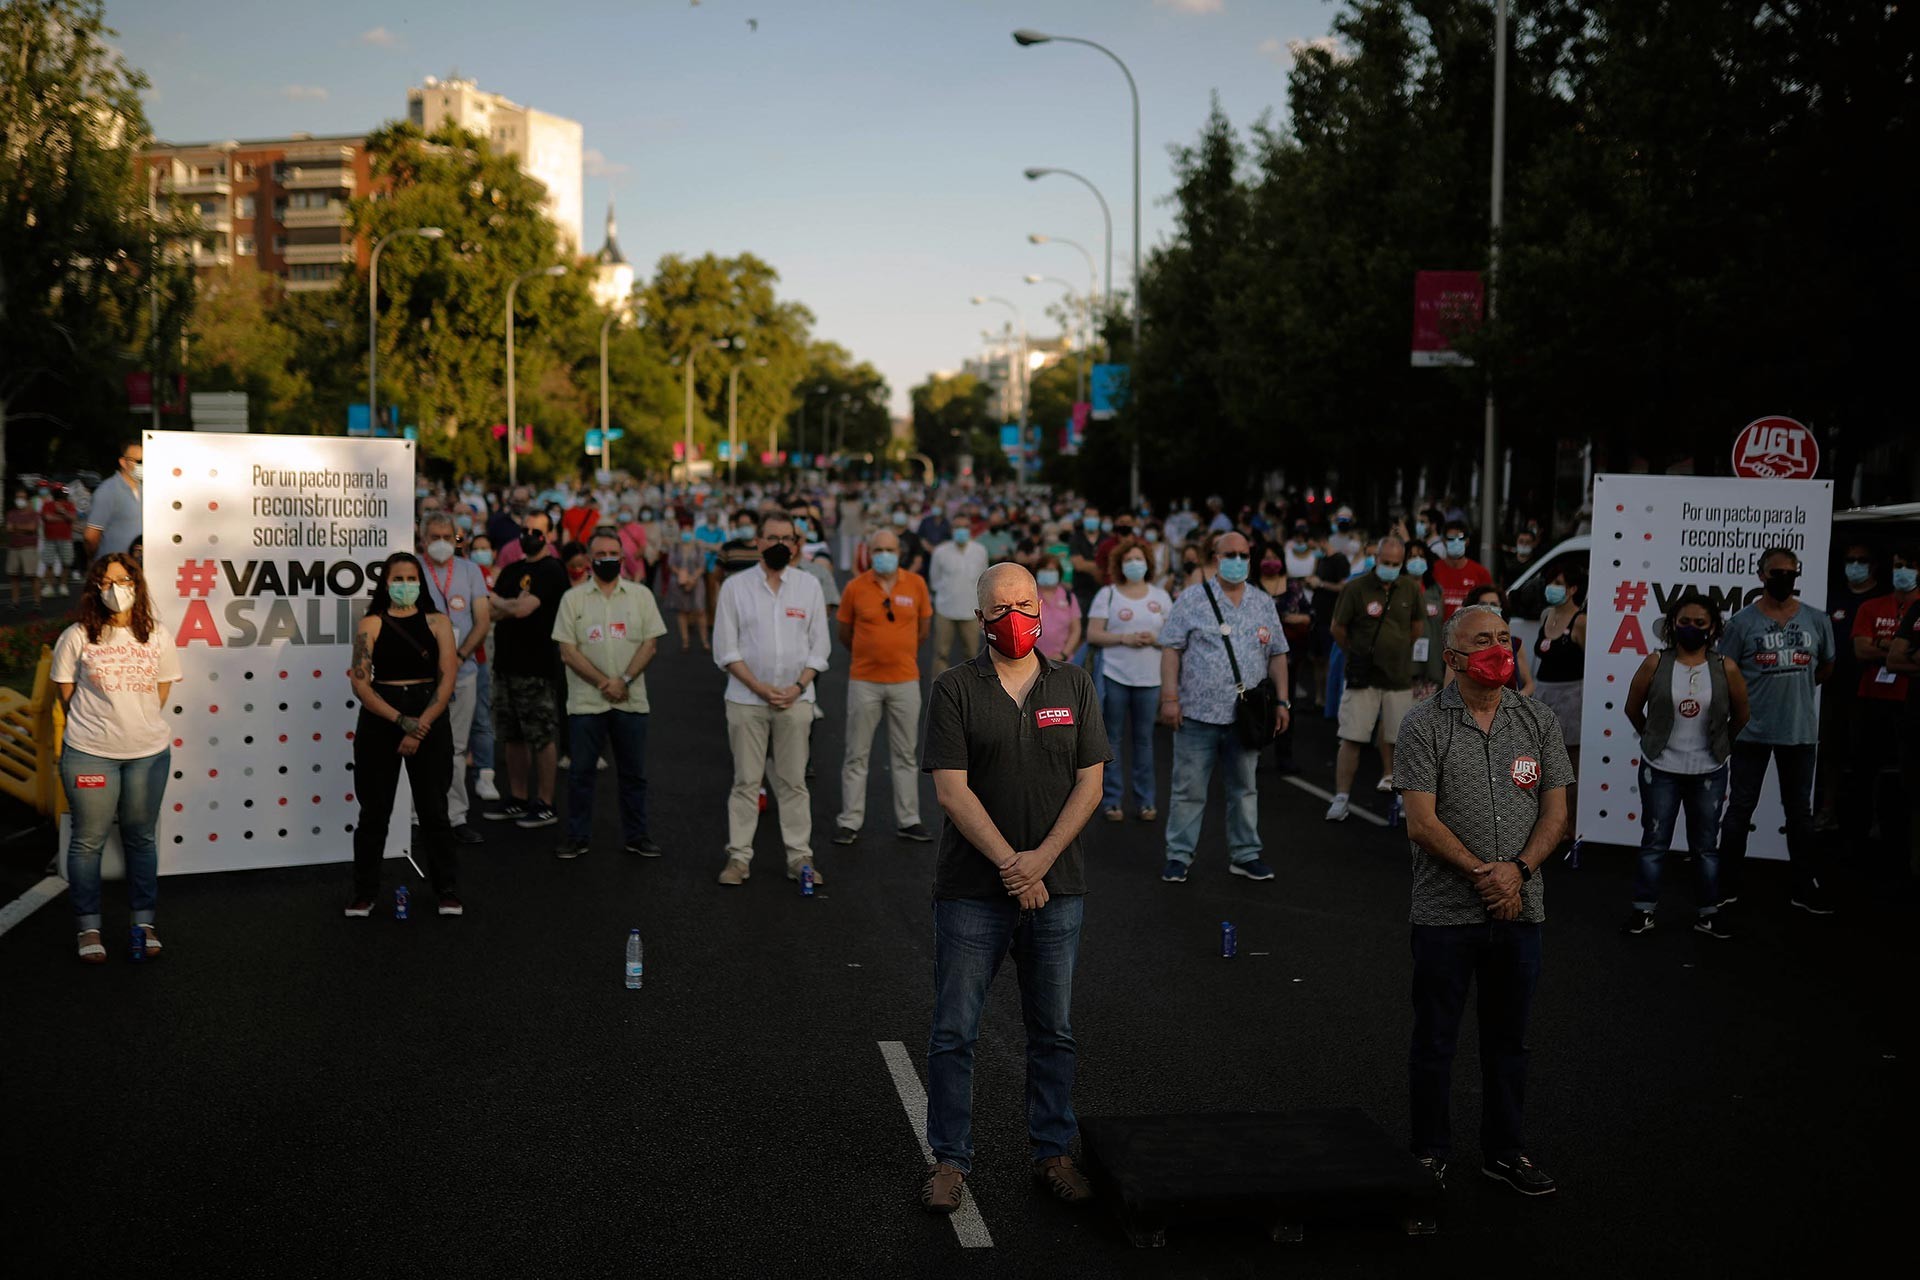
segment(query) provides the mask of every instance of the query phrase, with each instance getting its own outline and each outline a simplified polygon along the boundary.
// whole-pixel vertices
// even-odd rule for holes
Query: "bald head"
[[[977,586],[978,608],[983,617],[990,618],[1007,607],[1015,607],[1027,612],[1038,612],[1037,585],[1031,571],[1015,562],[1003,562],[991,566],[980,576]]]
[[[887,551],[898,552],[900,544],[898,535],[890,528],[877,528],[868,535],[867,544],[871,551]]]

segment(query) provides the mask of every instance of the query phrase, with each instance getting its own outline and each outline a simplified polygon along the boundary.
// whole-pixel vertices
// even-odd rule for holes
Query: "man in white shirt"
[[[758,818],[760,788],[771,745],[773,794],[778,805],[789,879],[797,880],[812,863],[810,797],[805,774],[816,692],[812,684],[829,666],[829,632],[824,594],[816,578],[792,565],[801,541],[789,514],[777,510],[763,517],[756,542],[762,562],[727,578],[718,592],[712,641],[716,664],[730,675],[725,695],[729,743],[733,760],[733,781],[729,796],[728,862],[718,878],[722,885],[739,885],[747,879]],[[825,882],[815,870],[814,883]]]
[[[986,548],[972,539],[971,524],[964,520],[953,526],[951,536],[933,549],[929,570],[929,585],[934,597],[933,668],[934,674],[971,657],[972,638],[976,631],[977,582],[988,566]],[[962,650],[957,660],[949,657],[958,639]]]

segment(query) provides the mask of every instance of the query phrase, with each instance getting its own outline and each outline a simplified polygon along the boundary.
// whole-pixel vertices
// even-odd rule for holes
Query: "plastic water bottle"
[[[1393,827],[1398,827],[1404,824],[1404,807],[1402,797],[1396,792],[1392,797],[1389,803],[1388,816],[1388,826]]]
[[[801,870],[800,877],[801,895],[810,897],[815,895],[814,872],[811,865],[804,865]]]
[[[644,963],[643,956],[643,944],[638,927],[631,929],[626,943],[625,960],[625,984],[628,989],[641,989],[643,984]]]
[[[409,916],[409,892],[405,885],[396,886],[395,895],[395,920],[407,920]]]
[[[146,960],[146,943],[144,929],[138,925],[133,925],[131,931],[129,960],[138,964]]]
[[[1234,925],[1228,921],[1222,921],[1221,926],[1221,938],[1220,953],[1222,958],[1235,958],[1237,954],[1237,932]]]

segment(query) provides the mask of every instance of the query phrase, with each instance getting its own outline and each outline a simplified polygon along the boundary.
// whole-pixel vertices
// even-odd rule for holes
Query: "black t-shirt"
[[[756,565],[761,559],[761,553],[754,539],[736,539],[723,543],[718,555],[718,564],[723,575],[729,576]]]
[[[929,553],[925,542],[918,533],[911,530],[901,530],[896,533],[900,542],[899,567],[924,576],[929,566],[927,560]]]
[[[1323,584],[1314,590],[1312,614],[1316,628],[1324,630],[1330,627],[1339,596],[1351,571],[1347,557],[1336,551],[1321,557],[1313,575]]]
[[[1087,614],[1092,600],[1099,590],[1098,571],[1084,571],[1075,565],[1072,586],[1079,603],[1083,617]],[[1096,560],[1097,542],[1082,532],[1076,531],[1069,538],[1069,554],[1075,558],[1083,558],[1090,561]]]
[[[1052,830],[1077,780],[1077,770],[1112,760],[1092,678],[1080,667],[1039,658],[1041,669],[1022,706],[1016,707],[1002,687],[990,654],[984,651],[974,659],[948,669],[935,679],[929,701],[923,755],[924,771],[963,769],[992,822],[1017,852],[1036,848]],[[950,820],[942,828],[933,896],[945,899],[998,898],[1007,894],[996,865],[965,838]],[[1077,835],[1054,863],[1043,881],[1050,895],[1077,895],[1086,892],[1082,840]]]
[[[525,618],[501,618],[493,628],[494,663],[497,674],[513,676],[550,676],[558,652],[551,635],[561,598],[570,586],[565,568],[556,557],[549,555],[533,560],[518,560],[500,572],[493,591],[510,600],[529,590],[540,600],[540,607]]]
[[[1854,654],[1851,638],[1855,618],[1862,607],[1890,592],[1885,585],[1878,584],[1865,591],[1856,591],[1843,582],[1836,591],[1830,591],[1828,614],[1835,639],[1834,670],[1822,688],[1822,697],[1849,700],[1854,697],[1859,683],[1860,666]]]

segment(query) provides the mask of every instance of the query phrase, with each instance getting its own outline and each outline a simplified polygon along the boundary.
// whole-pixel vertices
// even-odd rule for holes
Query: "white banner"
[[[1832,482],[1821,480],[1770,480],[1603,473],[1595,476],[1577,830],[1582,839],[1638,847],[1641,837],[1638,785],[1639,739],[1624,713],[1629,682],[1646,654],[1662,647],[1654,628],[1668,600],[1690,588],[1718,601],[1724,618],[1762,594],[1757,563],[1762,550],[1775,545],[1795,548],[1803,566],[1798,599],[1808,608],[1823,611],[1832,523]],[[1755,857],[1785,858],[1786,846],[1777,779],[1771,772],[1753,821],[1748,853]],[[1675,831],[1674,848],[1685,848],[1684,816]]]
[[[347,680],[353,635],[379,567],[392,550],[411,550],[415,455],[412,441],[149,431],[144,436],[144,564],[155,608],[176,637],[184,678],[171,693],[172,772],[157,831],[162,874],[348,861],[359,812],[351,764],[358,703]],[[409,796],[403,776],[387,838],[387,856],[401,855],[407,844]]]

